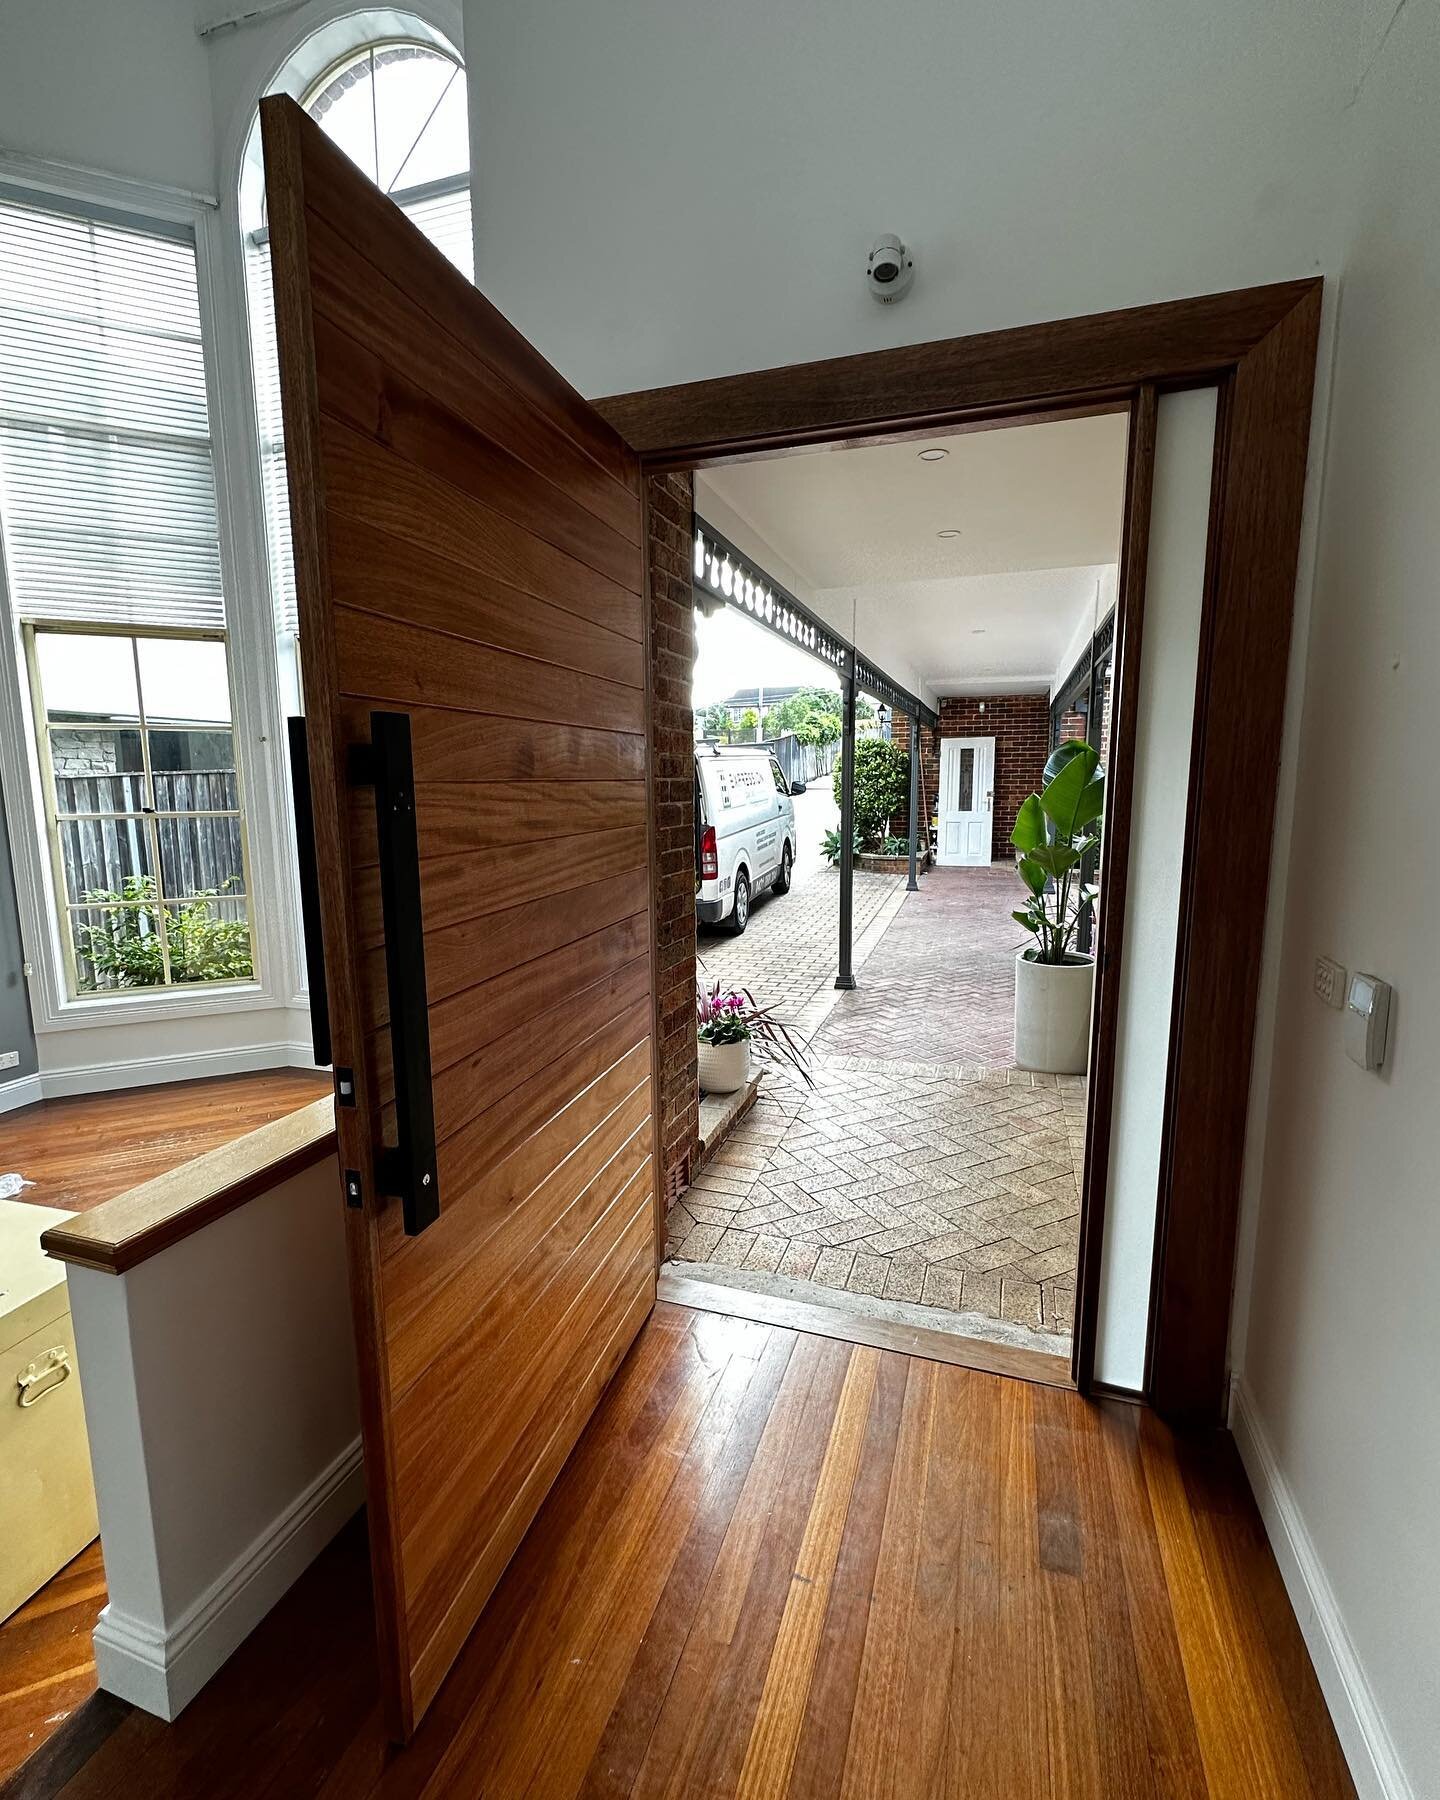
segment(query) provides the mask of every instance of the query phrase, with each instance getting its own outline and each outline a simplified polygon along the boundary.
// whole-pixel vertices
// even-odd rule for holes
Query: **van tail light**
[[[704,829],[701,841],[701,855],[700,859],[702,879],[716,879],[718,875],[718,861],[716,832],[714,826],[708,826]]]

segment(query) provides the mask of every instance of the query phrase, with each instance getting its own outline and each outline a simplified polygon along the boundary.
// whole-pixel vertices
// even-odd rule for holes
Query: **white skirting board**
[[[105,1607],[92,1634],[98,1679],[101,1688],[164,1720],[175,1719],[363,1503],[363,1464],[358,1437],[164,1634]]]
[[[43,1096],[42,1081],[39,1074],[35,1073],[0,1083],[0,1114],[4,1113],[38,1102]]]
[[[142,1057],[129,1061],[116,1060],[41,1070],[35,1079],[39,1085],[31,1099],[65,1097],[288,1067],[315,1068],[313,1052],[309,1043],[275,1042],[248,1046]]]
[[[1401,1764],[1308,1529],[1269,1443],[1254,1399],[1242,1377],[1235,1378],[1231,1391],[1230,1426],[1283,1579],[1361,1800],[1418,1800]]]

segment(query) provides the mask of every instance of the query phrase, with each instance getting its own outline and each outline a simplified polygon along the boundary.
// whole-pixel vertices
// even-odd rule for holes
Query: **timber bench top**
[[[336,1152],[333,1100],[328,1094],[138,1184],[45,1231],[40,1243],[54,1259],[118,1275],[177,1243],[256,1196]]]

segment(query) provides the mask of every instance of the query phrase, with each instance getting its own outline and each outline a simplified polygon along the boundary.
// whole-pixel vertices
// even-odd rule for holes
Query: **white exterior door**
[[[992,858],[993,797],[995,737],[942,738],[939,789],[938,863],[942,865],[990,865]]]

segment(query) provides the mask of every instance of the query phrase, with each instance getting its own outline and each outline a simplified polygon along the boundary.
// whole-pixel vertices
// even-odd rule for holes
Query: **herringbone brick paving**
[[[1015,889],[1013,868],[935,870],[908,896],[865,964],[857,991],[843,995],[813,1041],[817,1090],[811,1095],[771,1076],[759,1101],[670,1214],[670,1254],[682,1260],[771,1273],[860,1294],[965,1312],[1066,1336],[1072,1326],[1084,1120],[1084,1078],[1029,1073],[1010,1067],[1016,925],[1009,915]]]
[[[1012,862],[980,868],[935,868],[922,878],[919,893],[910,895],[866,964],[861,986],[842,997],[823,1029],[818,1047],[844,1053],[934,1063],[1004,1067],[1013,1061],[1014,957],[1025,934],[1010,915],[1022,895]]]

